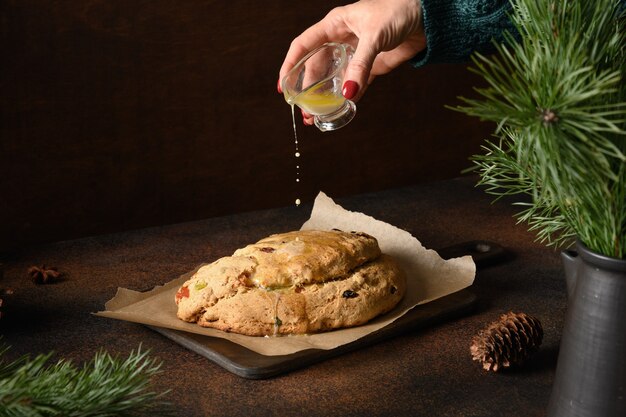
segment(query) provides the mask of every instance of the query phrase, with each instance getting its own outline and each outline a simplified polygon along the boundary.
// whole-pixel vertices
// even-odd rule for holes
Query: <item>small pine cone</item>
[[[473,359],[481,364],[485,370],[497,372],[501,368],[507,368],[513,365],[520,365],[538,349],[542,341],[543,331],[540,321],[534,317],[523,313],[508,312],[502,315],[499,320],[493,322],[473,337],[470,351]]]

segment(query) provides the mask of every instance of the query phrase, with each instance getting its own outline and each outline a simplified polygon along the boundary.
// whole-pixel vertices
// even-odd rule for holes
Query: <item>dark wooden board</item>
[[[397,320],[383,328],[364,337],[331,350],[309,349],[286,355],[268,356],[257,353],[228,340],[152,326],[148,326],[168,338],[210,360],[236,375],[250,379],[264,379],[285,373],[358,349],[366,347],[409,331],[426,327],[459,317],[471,311],[478,297],[469,289],[465,289],[422,305],[418,305]],[[491,242],[474,241],[439,250],[441,257],[447,258],[464,255],[472,255],[478,268],[488,265],[502,259],[505,252],[502,247]]]
[[[314,349],[303,350],[290,355],[268,356],[257,353],[228,340],[168,329],[149,326],[154,330],[185,347],[212,361],[238,376],[251,379],[264,379],[288,372],[354,350],[362,348],[398,335],[406,331],[420,328],[457,317],[470,311],[476,299],[475,295],[470,291],[466,289],[423,305],[417,306],[396,321],[377,331],[355,341],[330,350]]]

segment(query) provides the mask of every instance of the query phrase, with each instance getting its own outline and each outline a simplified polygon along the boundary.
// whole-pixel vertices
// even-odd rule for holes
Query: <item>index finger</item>
[[[301,58],[311,51],[327,42],[334,41],[339,41],[345,38],[346,34],[345,30],[340,29],[340,25],[333,21],[333,14],[337,12],[335,8],[328,15],[318,22],[307,29],[298,36],[292,42],[279,72],[279,80],[283,78],[287,72],[295,66]]]

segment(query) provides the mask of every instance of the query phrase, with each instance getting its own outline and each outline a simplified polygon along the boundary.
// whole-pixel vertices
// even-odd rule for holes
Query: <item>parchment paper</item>
[[[408,232],[364,214],[345,210],[321,191],[315,201],[310,218],[300,229],[328,230],[335,228],[347,231],[363,231],[377,238],[382,252],[394,256],[407,274],[407,293],[399,305],[392,311],[362,326],[317,334],[275,337],[253,337],[204,328],[177,319],[174,299],[177,289],[203,265],[164,285],[144,293],[118,287],[117,295],[105,304],[105,310],[94,314],[101,316],[228,339],[258,353],[265,355],[284,355],[307,349],[332,349],[360,338],[385,326],[403,315],[414,306],[428,302],[470,286],[474,280],[476,267],[470,255],[444,261],[435,251],[424,248],[420,242]]]

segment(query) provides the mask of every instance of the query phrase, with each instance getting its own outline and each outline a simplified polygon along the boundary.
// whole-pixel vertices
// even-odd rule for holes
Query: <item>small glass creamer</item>
[[[354,54],[354,50],[351,45],[331,42],[320,46],[303,57],[281,80],[281,86],[286,102],[291,105],[296,105],[306,112],[314,116],[314,124],[322,131],[329,131],[338,129],[348,124],[356,114],[356,105],[342,95],[342,90],[347,64]]]

